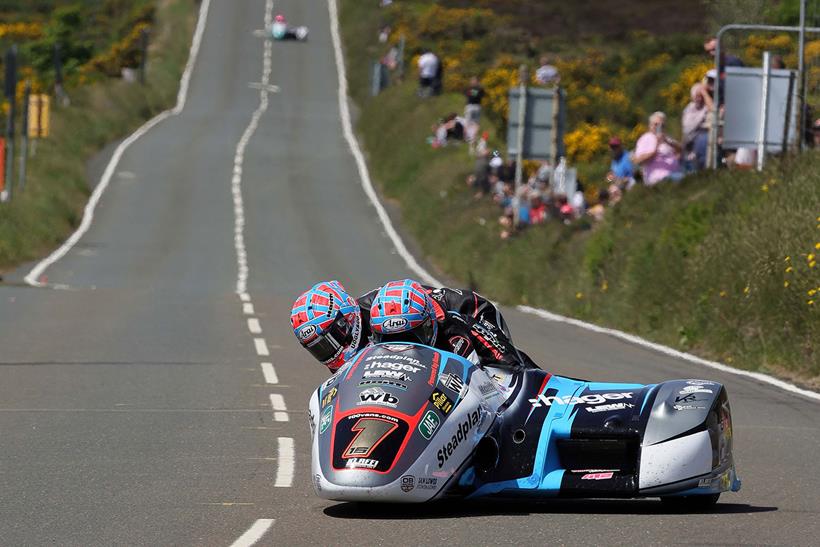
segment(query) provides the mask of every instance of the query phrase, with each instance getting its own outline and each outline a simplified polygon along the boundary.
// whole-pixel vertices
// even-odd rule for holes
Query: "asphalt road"
[[[668,514],[657,501],[554,501],[546,503],[446,503],[423,507],[370,508],[321,500],[313,494],[309,476],[309,433],[305,416],[307,397],[326,374],[296,343],[288,326],[289,305],[298,293],[319,279],[338,278],[356,293],[408,274],[363,195],[352,158],[343,138],[336,97],[337,83],[326,3],[322,0],[278,0],[275,8],[311,28],[309,43],[274,43],[270,50],[270,83],[278,86],[244,151],[241,174],[248,302],[236,295],[237,261],[232,183],[236,146],[260,103],[260,92],[248,85],[262,80],[264,41],[252,32],[263,27],[265,1],[213,1],[187,104],[182,114],[161,123],[126,151],[89,231],[76,247],[46,272],[49,282],[66,288],[29,288],[19,284],[29,268],[13,272],[0,287],[0,545],[229,545],[260,519],[275,519],[258,544],[644,544],[816,544],[820,535],[820,404],[750,380],[680,361],[612,338],[505,310],[516,341],[538,362],[554,372],[600,380],[655,382],[674,377],[709,377],[728,385],[736,430],[735,456],[744,487],[739,494],[725,494],[713,514]],[[280,439],[294,440],[294,476],[288,477]],[[273,363],[277,384],[262,374],[261,362]],[[271,395],[281,395],[287,411],[273,412]]]

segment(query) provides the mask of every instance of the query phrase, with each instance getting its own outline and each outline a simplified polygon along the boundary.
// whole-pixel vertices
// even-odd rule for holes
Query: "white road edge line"
[[[262,75],[261,80],[262,87],[259,92],[259,105],[253,113],[250,122],[241,136],[235,151],[233,173],[231,181],[231,188],[234,210],[234,242],[237,259],[237,271],[236,292],[242,298],[246,293],[249,272],[244,234],[245,222],[244,205],[241,186],[245,150],[249,141],[255,132],[261,117],[267,109],[269,103],[267,86],[270,80],[271,70],[272,42],[267,37],[264,42]],[[270,28],[272,21],[273,0],[267,0],[265,8],[265,28]]]
[[[550,321],[565,323],[598,333],[605,334],[657,352],[727,373],[743,376],[767,383],[786,391],[820,401],[820,393],[800,388],[789,383],[761,373],[737,369],[721,363],[705,359],[658,344],[628,333],[588,323],[575,319],[559,315],[543,310],[522,305],[516,307],[519,311],[537,316]]]
[[[257,543],[269,530],[275,521],[274,519],[258,519],[247,531],[234,542],[232,543],[230,547],[250,547]]]
[[[259,356],[269,356],[269,350],[266,342],[264,338],[254,338],[254,343],[256,351]]]
[[[289,417],[287,413],[287,410],[283,396],[280,394],[270,394],[270,401],[272,408],[274,411],[274,420],[278,422],[285,422],[289,421]]]
[[[183,111],[186,102],[191,75],[197,59],[206,23],[209,8],[210,0],[203,0],[199,12],[198,20],[190,48],[188,60],[180,81],[176,104],[173,108],[162,112],[146,122],[118,145],[108,163],[100,179],[84,209],[83,217],[79,226],[63,244],[35,266],[23,280],[28,284],[35,287],[42,287],[47,285],[39,281],[46,269],[65,256],[78,242],[90,228],[94,218],[95,209],[108,186],[121,158],[129,146],[143,136],[152,128],[167,118],[178,115]]]
[[[275,480],[274,487],[291,487],[293,482],[294,472],[294,461],[295,455],[293,439],[288,437],[278,437],[278,461],[277,472]]]
[[[339,31],[337,0],[328,0],[328,7],[330,15],[330,27],[338,78],[338,98],[340,114],[344,135],[357,165],[361,184],[368,198],[376,209],[380,220],[397,251],[408,267],[427,284],[438,286],[444,285],[423,268],[409,252],[391,222],[374,189],[363,154],[353,132],[348,104],[347,91],[348,86]],[[611,335],[634,344],[685,360],[691,363],[702,365],[728,373],[751,378],[794,394],[803,396],[820,401],[820,393],[800,388],[792,384],[762,373],[750,372],[737,369],[654,343],[624,332],[597,326],[578,320],[561,316],[548,311],[525,306],[517,306],[519,311],[536,315],[547,320],[566,323],[588,330]]]
[[[253,334],[260,334],[262,331],[260,323],[257,318],[249,318],[247,321],[249,331]]]
[[[262,370],[266,383],[271,384],[279,384],[278,376],[272,364],[268,362],[262,362],[261,365]]]

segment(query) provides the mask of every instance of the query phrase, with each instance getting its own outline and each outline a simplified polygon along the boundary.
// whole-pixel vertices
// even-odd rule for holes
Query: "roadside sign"
[[[50,126],[50,97],[45,94],[32,94],[29,99],[28,134],[29,138],[45,138],[49,136]]]
[[[563,91],[559,88],[546,89],[528,87],[526,93],[526,104],[524,122],[523,159],[540,159],[555,162],[564,155],[564,147],[563,142],[565,122],[565,104]],[[507,138],[507,149],[510,156],[518,154],[518,135],[520,99],[520,91],[519,87],[510,88],[509,97],[509,104]]]

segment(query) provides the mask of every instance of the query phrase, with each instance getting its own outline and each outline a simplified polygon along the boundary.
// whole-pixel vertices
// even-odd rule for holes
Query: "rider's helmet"
[[[274,19],[275,22],[280,23],[285,23],[286,21],[285,17],[281,14],[277,14]]]
[[[393,341],[414,342],[426,345],[434,345],[437,333],[437,324],[433,301],[422,285],[416,281],[405,279],[405,280],[389,282],[379,289],[372,303],[370,325],[374,342],[389,342]]]
[[[291,313],[291,324],[298,340],[313,356],[332,371],[336,370],[357,352],[361,336],[361,313],[357,303],[338,281],[319,282],[304,293],[294,302]]]

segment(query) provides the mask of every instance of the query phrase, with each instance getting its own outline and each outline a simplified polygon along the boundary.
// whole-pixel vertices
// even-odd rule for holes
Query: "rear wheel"
[[[720,497],[720,493],[714,494],[661,497],[660,499],[665,506],[678,511],[703,511],[708,510],[714,507]]]

